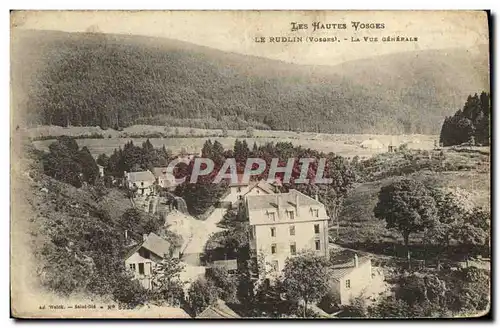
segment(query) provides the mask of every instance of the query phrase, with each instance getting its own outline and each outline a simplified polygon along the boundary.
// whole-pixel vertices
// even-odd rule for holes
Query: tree
[[[479,246],[484,246],[489,236],[489,232],[477,224],[472,220],[474,217],[473,215],[469,215],[465,220],[456,226],[454,236],[458,243],[464,247],[466,251],[466,262],[468,266],[471,253]]]
[[[423,237],[423,242],[425,245],[432,244],[438,248],[438,262],[439,260],[439,255],[443,250],[444,248],[448,249],[452,237],[457,225],[460,221],[466,211],[461,205],[457,198],[452,192],[445,193],[438,189],[431,190],[431,194],[436,203],[437,217],[429,227],[425,229]]]
[[[382,187],[378,196],[378,202],[374,210],[375,217],[385,221],[388,228],[392,228],[397,230],[402,234],[407,252],[407,256],[410,264],[409,237],[411,233],[419,232],[432,225],[435,219],[436,211],[436,204],[428,189],[421,183],[413,179],[404,178],[389,185]]]
[[[180,273],[184,270],[184,265],[179,258],[175,258],[170,254],[165,254],[161,262],[157,263],[153,269],[152,282],[153,290],[157,292],[164,299],[171,305],[179,305],[184,298],[183,286],[184,284],[180,279]]]
[[[458,270],[449,272],[446,276],[449,287],[448,296],[448,306],[450,310],[456,313],[473,314],[477,314],[477,312],[487,310],[490,305],[491,293],[491,286],[490,288],[491,277],[488,271],[474,267],[469,267]]]
[[[288,299],[301,299],[304,303],[304,318],[306,315],[307,307],[309,303],[320,299],[327,293],[329,272],[328,265],[328,261],[323,257],[310,253],[306,253],[295,257],[287,258],[283,272],[283,288]]]
[[[225,268],[217,267],[213,267],[206,271],[206,279],[212,281],[217,288],[220,289],[218,293],[223,300],[227,302],[234,302],[236,299],[237,285],[238,281],[237,281],[236,277],[230,276]]]
[[[377,318],[408,318],[411,312],[409,305],[401,299],[398,299],[391,295],[392,296],[387,296],[380,299],[373,305],[368,308],[368,312],[370,317]]]
[[[195,315],[199,314],[209,306],[215,304],[219,296],[219,291],[212,281],[208,280],[204,278],[199,278],[193,282],[188,291],[188,295],[189,297],[188,301],[191,309]]]
[[[99,176],[99,169],[93,157],[87,147],[83,147],[78,154],[78,161],[81,166],[82,173],[83,177],[82,176],[83,180],[91,184],[95,184],[95,182]]]

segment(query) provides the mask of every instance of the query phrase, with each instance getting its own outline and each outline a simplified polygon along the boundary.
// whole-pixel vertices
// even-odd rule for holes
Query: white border
[[[10,172],[9,131],[10,127],[9,104],[9,9],[164,9],[275,9],[359,9],[376,9],[380,10],[391,9],[409,10],[414,9],[436,10],[443,9],[492,9],[493,14],[498,13],[497,7],[499,2],[491,0],[460,1],[456,0],[445,3],[432,0],[408,1],[391,1],[387,0],[367,1],[322,1],[312,0],[302,1],[290,0],[282,2],[273,2],[268,0],[240,1],[201,1],[186,0],[174,2],[142,0],[138,1],[123,0],[114,2],[99,0],[93,0],[64,2],[51,0],[39,1],[18,0],[2,2],[0,16],[2,36],[1,43],[2,49],[1,53],[2,70],[1,79],[2,85],[0,89],[2,93],[1,99],[4,105],[1,113],[0,126],[0,150],[2,151],[0,177],[1,194],[0,201],[4,212],[1,229],[4,233],[1,239],[2,249],[0,263],[9,263],[9,253],[10,247],[8,235],[9,231],[9,221],[10,193],[9,182]],[[4,264],[4,269],[0,271],[2,277],[0,305],[3,310],[1,327],[15,325],[13,320],[9,318],[10,314],[9,285],[9,272]],[[144,324],[144,322],[133,321],[132,323],[116,322],[91,322],[83,324],[99,327],[111,324],[118,326],[124,324],[136,326]],[[319,322],[284,322],[287,324],[291,323],[306,327]],[[160,324],[177,325],[186,324],[186,322],[156,322]],[[275,322],[252,322],[264,326],[269,326],[279,323]],[[57,322],[58,326],[71,326],[76,322]],[[491,201],[495,207],[495,213],[499,213],[497,206],[499,202],[497,198]],[[498,237],[500,224],[496,221],[494,234]],[[371,322],[372,325],[385,325],[387,322]],[[361,322],[351,322],[350,326],[358,326]],[[38,322],[47,325],[52,325],[54,322]],[[428,325],[433,323],[418,322],[419,325]],[[467,322],[452,322],[452,324],[467,324]],[[398,322],[397,325],[405,325],[409,323]],[[495,142],[494,154],[498,148]],[[494,44],[498,43],[496,35],[495,36]],[[494,96],[495,105],[499,100]],[[335,322],[324,322],[328,324],[336,324]],[[497,88],[491,92],[496,94]],[[345,321],[337,324],[345,325]],[[496,113],[497,106],[493,109]],[[208,322],[202,322],[203,326]],[[497,300],[494,304],[498,306]]]

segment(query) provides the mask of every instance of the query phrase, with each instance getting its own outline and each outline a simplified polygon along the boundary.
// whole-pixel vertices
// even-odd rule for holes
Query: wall
[[[278,222],[262,225],[258,225],[254,226],[254,240],[249,241],[251,245],[264,253],[266,257],[266,262],[278,261],[278,269],[281,270],[284,268],[286,258],[291,257],[290,243],[295,242],[297,254],[303,251],[314,251],[319,255],[328,256],[328,246],[325,242],[328,233],[326,221],[318,221],[292,222]],[[320,240],[321,251],[315,250],[315,240]],[[314,229],[314,224],[319,224],[319,234],[315,234]],[[295,235],[290,235],[290,227],[295,225]],[[276,244],[276,254],[271,253],[272,244]],[[275,237],[271,237],[271,227],[275,228]]]
[[[151,258],[146,258],[140,255],[138,251],[125,260],[125,265],[126,269],[130,270],[130,264],[135,264],[134,278],[139,280],[141,284],[144,288],[151,289],[151,278],[155,262],[160,260],[158,257],[151,253]],[[144,263],[144,275],[139,274],[139,263]]]
[[[340,286],[341,304],[350,304],[350,299],[361,295],[366,287],[371,284],[372,276],[372,271],[371,260],[366,261],[368,262],[361,263],[358,269],[354,270],[344,277],[340,282]],[[346,288],[346,280],[350,279],[350,288]]]

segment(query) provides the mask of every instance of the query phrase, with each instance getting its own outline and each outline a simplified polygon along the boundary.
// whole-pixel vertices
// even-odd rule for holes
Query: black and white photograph
[[[491,316],[491,172],[490,12],[482,10],[412,11],[243,10],[99,11],[13,10],[10,16],[10,316],[22,319],[55,318],[218,319],[461,319]]]

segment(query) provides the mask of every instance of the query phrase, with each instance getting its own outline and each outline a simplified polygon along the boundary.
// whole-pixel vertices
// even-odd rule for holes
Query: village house
[[[173,174],[169,173],[168,174],[167,167],[156,167],[154,168],[153,169],[153,174],[156,180],[156,183],[162,188],[172,191],[175,189],[175,178]]]
[[[125,264],[127,269],[134,273],[134,278],[139,280],[142,286],[147,289],[151,289],[152,274],[155,265],[163,260],[167,256],[171,255],[175,257],[179,256],[178,250],[172,250],[169,242],[154,233],[151,233],[143,236],[143,241],[139,244],[130,249],[125,258]]]
[[[336,302],[340,305],[345,305],[350,303],[351,299],[362,295],[365,290],[372,282],[372,268],[371,259],[367,257],[358,258],[358,254],[355,254],[353,260],[347,263],[335,265],[334,264],[330,282],[330,290]]]
[[[275,186],[270,184],[264,180],[257,181],[243,182],[243,174],[238,175],[238,182],[229,184],[229,189],[226,195],[221,199],[220,203],[226,206],[234,206],[239,202],[244,200],[247,196],[265,194],[275,194]]]
[[[328,257],[328,218],[324,205],[316,199],[310,197],[296,190],[291,190],[287,193],[259,195],[251,195],[246,198],[246,208],[250,226],[250,234],[249,238],[250,248],[256,256],[261,253],[264,257],[264,263],[269,263],[273,271],[280,272],[284,267],[287,258],[299,254],[299,252],[310,251],[314,252],[318,255]]]
[[[124,172],[127,187],[132,190],[137,188],[137,196],[146,196],[154,194],[155,188],[154,184],[155,182],[155,177],[151,171],[147,170],[146,171],[134,172]]]
[[[218,319],[225,319],[242,318],[227,305],[223,300],[218,299],[215,303],[209,306],[195,318]]]

